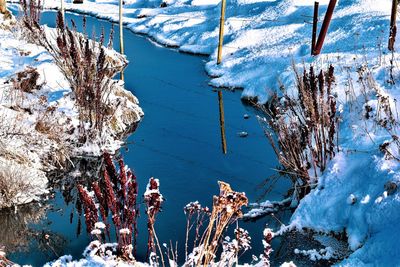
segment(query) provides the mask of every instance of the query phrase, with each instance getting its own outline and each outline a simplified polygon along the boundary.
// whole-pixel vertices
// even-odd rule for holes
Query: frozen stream
[[[180,248],[179,254],[183,259],[186,220],[182,209],[187,203],[197,200],[204,205],[211,206],[212,195],[218,193],[218,179],[230,183],[234,190],[246,192],[250,202],[254,202],[264,192],[258,188],[266,178],[274,173],[271,169],[277,166],[276,158],[257,121],[254,109],[243,105],[240,100],[241,92],[224,91],[225,114],[228,154],[223,155],[221,150],[217,93],[208,84],[209,79],[204,70],[205,57],[179,53],[172,49],[161,47],[142,37],[125,30],[125,51],[130,63],[125,72],[126,88],[130,89],[138,98],[146,115],[137,130],[130,136],[126,149],[122,152],[126,162],[135,172],[139,180],[139,189],[142,194],[151,175],[161,180],[161,191],[166,199],[163,210],[156,223],[156,231],[161,242],[178,241]],[[70,254],[78,258],[90,240],[84,229],[78,238],[76,232],[77,225],[76,214],[71,220],[70,215],[74,205],[65,203],[60,193],[56,192],[54,200],[49,201],[49,209],[41,208],[43,214],[36,220],[30,221],[24,218],[38,215],[37,205],[18,214],[0,215],[5,220],[0,220],[0,241],[17,230],[23,233],[14,235],[26,239],[26,245],[15,249],[10,258],[20,264],[30,264],[37,267],[64,254]],[[267,222],[272,227],[278,227],[276,220],[271,218],[264,218],[255,223],[240,222],[240,226],[250,231],[253,243],[253,251],[244,255],[241,260],[251,263],[251,254],[259,255],[262,251],[261,239],[264,226]],[[147,235],[145,225],[144,208],[140,220],[139,261],[145,258]],[[112,23],[87,17],[87,30],[95,27],[98,34],[103,26],[107,34],[110,30]],[[44,240],[44,246],[38,246],[38,239],[46,233],[60,241],[60,248],[49,248]],[[267,197],[271,200],[281,200],[288,184],[279,183]],[[42,21],[50,26],[54,26],[55,12],[44,12]],[[74,19],[80,25],[82,21],[81,15],[66,14],[67,20]],[[13,217],[22,224],[21,220],[26,220],[28,224],[16,229]],[[239,137],[238,133],[244,131],[250,134],[245,138]],[[250,119],[244,119],[244,114],[250,114]],[[114,45],[118,48],[118,35]],[[280,220],[287,221],[287,217]]]

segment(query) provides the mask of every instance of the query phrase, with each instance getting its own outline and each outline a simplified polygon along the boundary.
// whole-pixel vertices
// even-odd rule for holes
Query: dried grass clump
[[[260,121],[264,127],[265,133],[275,152],[282,167],[280,173],[290,178],[294,184],[296,197],[300,199],[309,192],[310,188],[317,183],[318,176],[326,169],[327,164],[335,155],[335,153],[338,149],[338,117],[336,111],[336,100],[331,92],[334,79],[334,69],[331,65],[326,72],[320,71],[317,75],[312,65],[308,73],[305,69],[301,75],[295,68],[297,96],[290,96],[282,89],[282,97],[274,93],[268,103],[261,107],[266,115],[265,119],[260,117]]]
[[[214,196],[213,201],[213,206],[211,214],[209,217],[209,223],[199,243],[198,247],[194,248],[190,258],[189,256],[189,265],[198,266],[208,266],[216,259],[217,251],[220,245],[222,237],[229,225],[237,221],[243,215],[241,209],[244,206],[248,204],[248,200],[244,193],[236,192],[232,190],[229,184],[223,182],[219,182],[220,190],[219,196]],[[230,261],[237,258],[237,253],[228,257],[224,259]]]
[[[72,28],[68,27],[65,23],[60,11],[57,17],[57,26],[55,32],[39,25],[36,16],[23,16],[28,18],[24,20],[24,26],[27,38],[32,41],[44,47],[52,56],[54,61],[66,78],[73,92],[79,113],[80,125],[80,136],[82,142],[94,138],[102,133],[104,123],[113,112],[108,111],[109,104],[108,101],[111,91],[116,82],[112,79],[124,66],[118,66],[119,62],[113,61],[108,58],[104,41],[104,30],[102,33],[99,42],[95,41],[94,36],[91,40],[86,33],[86,29],[84,29],[85,34],[81,34],[77,32],[75,23],[72,20]],[[113,32],[111,32],[109,46],[112,46],[112,38]],[[84,28],[87,26],[84,18]]]
[[[16,73],[16,77],[11,79],[12,84],[14,89],[22,91],[27,93],[31,93],[35,90],[39,90],[43,86],[37,84],[40,75],[37,71],[37,69],[29,66],[22,71]]]
[[[36,177],[34,173],[31,172],[31,169],[26,166],[18,164],[12,161],[6,160],[0,158],[0,208],[12,207],[20,204],[24,202],[23,200],[31,197],[34,192],[38,190],[36,185],[34,181]]]

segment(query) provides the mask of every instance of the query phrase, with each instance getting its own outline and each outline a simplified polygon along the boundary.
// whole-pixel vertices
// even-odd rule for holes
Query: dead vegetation
[[[122,159],[118,160],[118,167],[114,162],[109,154],[105,154],[104,177],[91,184],[92,192],[82,186],[78,186],[80,202],[83,206],[79,209],[84,213],[88,232],[97,239],[96,243],[91,243],[97,248],[104,247],[95,254],[101,257],[106,245],[105,240],[113,241],[111,225],[115,226],[115,252],[112,257],[127,263],[135,263],[136,251],[136,243],[138,239],[138,233],[137,226],[139,217],[138,186],[137,180],[132,171],[126,168]],[[219,195],[213,197],[213,210],[201,206],[198,202],[189,203],[184,209],[188,222],[186,232],[185,266],[234,266],[238,261],[239,256],[245,251],[251,249],[250,243],[251,239],[247,231],[237,226],[234,232],[235,238],[231,239],[225,236],[229,226],[237,222],[242,216],[242,207],[248,204],[248,200],[244,193],[240,193],[232,190],[229,184],[219,181],[220,191]],[[158,179],[150,178],[145,192],[143,196],[147,218],[148,240],[147,244],[148,248],[147,259],[151,266],[178,266],[171,263],[178,263],[177,248],[173,246],[171,241],[169,248],[166,244],[162,248],[156,234],[155,227],[156,219],[161,209],[164,199],[160,191],[160,185]],[[164,259],[167,254],[168,262]]]
[[[328,163],[335,155],[338,150],[338,128],[339,124],[336,104],[336,100],[331,91],[335,79],[333,66],[330,66],[328,70],[316,72],[312,66],[309,71],[304,70],[301,75],[295,67],[296,83],[296,96],[289,95],[283,87],[280,94],[274,93],[266,104],[261,107],[266,116],[260,120],[266,135],[273,148],[282,167],[279,172],[283,175],[290,178],[295,188],[294,193],[297,199],[301,199],[318,181],[318,177],[326,168]]]
[[[203,237],[200,241],[200,248],[199,255],[196,257],[195,266],[209,266],[215,259],[221,239],[228,226],[243,216],[241,209],[242,207],[248,205],[248,200],[244,193],[235,192],[231,188],[229,184],[223,182],[219,182],[220,192],[219,196],[213,196],[213,205],[210,217],[209,218],[209,223],[207,228],[203,235]]]
[[[35,68],[28,66],[22,71],[16,73],[14,78],[10,79],[14,89],[19,90],[26,93],[31,93],[35,90],[40,90],[40,88],[44,85],[42,84],[38,84],[39,74],[36,68]]]
[[[83,24],[84,26],[83,34],[77,32],[75,23],[72,20],[72,27],[69,27],[64,21],[63,15],[59,12],[57,17],[56,30],[53,31],[39,25],[40,9],[40,3],[32,0],[27,4],[25,0],[21,2],[24,12],[23,22],[25,35],[27,39],[45,48],[53,58],[55,63],[66,78],[73,92],[76,103],[79,112],[80,128],[80,136],[84,142],[88,139],[92,139],[102,132],[105,121],[116,111],[109,111],[110,107],[108,99],[111,92],[116,82],[112,78],[126,65],[125,60],[121,58],[122,64],[111,59],[106,53],[104,30],[102,32],[98,43],[95,39],[95,32],[90,39],[86,32],[86,23],[84,18]],[[112,30],[109,40],[108,47],[112,46],[113,32]]]
[[[21,165],[0,158],[0,207],[11,207],[17,205],[21,203],[21,198],[28,198],[29,193],[37,191],[37,185],[35,181],[36,177],[34,176],[37,174],[25,165]]]

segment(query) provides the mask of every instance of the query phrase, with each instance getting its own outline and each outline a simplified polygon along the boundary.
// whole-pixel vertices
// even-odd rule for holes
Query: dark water
[[[204,63],[208,58],[185,54],[155,45],[145,38],[125,30],[125,50],[130,63],[125,72],[126,87],[137,96],[145,113],[145,117],[134,134],[128,140],[128,144],[122,152],[126,163],[134,170],[139,180],[139,190],[143,193],[149,178],[153,176],[160,179],[160,188],[166,200],[156,222],[156,230],[161,243],[178,242],[180,249],[180,256],[184,257],[182,250],[184,245],[186,220],[182,209],[187,203],[197,200],[204,205],[211,206],[212,195],[218,193],[218,179],[230,183],[234,190],[246,192],[250,202],[254,202],[264,191],[257,188],[267,178],[274,173],[271,169],[277,165],[275,157],[256,119],[254,109],[244,106],[240,100],[241,92],[224,91],[225,116],[228,151],[227,156],[221,153],[218,101],[217,93],[208,85],[209,79],[204,70]],[[66,205],[59,191],[48,204],[51,208],[47,209],[39,221],[27,221],[23,227],[33,229],[40,238],[34,238],[27,235],[27,244],[24,250],[19,249],[9,255],[11,259],[21,264],[40,266],[60,255],[69,254],[79,258],[90,239],[84,231],[77,238],[76,229],[77,219],[75,214],[70,224],[70,214],[74,209],[74,204]],[[253,243],[253,250],[244,254],[240,261],[251,262],[251,254],[258,255],[262,252],[261,238],[265,223],[276,229],[279,225],[275,219],[268,217],[255,222],[240,222],[240,226],[250,231]],[[139,260],[145,258],[147,239],[144,211],[142,208],[139,238]],[[98,33],[102,27],[109,33],[112,23],[89,17],[87,21],[88,29],[96,28]],[[281,200],[287,188],[287,183],[279,183],[267,197],[271,200]],[[44,12],[42,22],[54,27],[55,17],[54,12]],[[47,233],[54,240],[45,244],[45,249],[37,245],[41,237]],[[82,16],[66,14],[67,20],[74,19],[80,26]],[[249,133],[248,138],[242,138],[237,134],[243,130]],[[250,114],[250,119],[244,119],[243,114]],[[287,221],[289,215],[287,214],[280,220]],[[115,48],[119,47],[117,38],[115,38]],[[36,211],[33,209],[26,217]],[[15,231],[11,227],[8,232]],[[0,228],[5,227],[0,222]],[[24,217],[22,213],[18,216]]]

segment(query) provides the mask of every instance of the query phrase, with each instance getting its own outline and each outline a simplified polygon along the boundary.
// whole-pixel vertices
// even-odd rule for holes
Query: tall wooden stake
[[[221,12],[220,21],[219,36],[218,53],[217,60],[217,64],[220,64],[222,60],[222,51],[224,32],[225,14],[226,4],[226,0],[222,0],[221,3]]]
[[[64,0],[61,0],[61,12],[63,20],[65,21],[65,11],[64,4]]]
[[[119,20],[120,38],[120,53],[123,54],[124,54],[124,50],[123,33],[123,0],[119,0]]]
[[[223,100],[222,91],[218,89],[219,110],[220,116],[220,124],[221,134],[222,150],[225,155],[227,152],[227,147],[225,131],[225,127],[224,110]]]
[[[388,48],[390,51],[394,51],[394,45],[396,37],[397,29],[396,22],[397,16],[397,12],[398,0],[392,0],[392,7],[390,25],[390,32],[388,44]]]
[[[337,2],[337,0],[330,0],[324,19],[321,29],[314,51],[314,55],[316,55],[320,54],[326,35],[328,30],[329,26],[333,13],[335,7]]]
[[[6,0],[0,0],[0,12],[1,14],[5,14],[7,9],[6,2]]]
[[[318,16],[319,2],[315,2],[314,5],[313,25],[312,34],[311,54],[312,55],[314,55],[314,52],[316,44],[317,27],[318,21]]]
[[[120,38],[120,52],[123,56],[124,54],[124,47],[123,30],[123,0],[119,0],[119,24],[120,34],[119,32]],[[121,71],[121,80],[124,80],[124,71]]]

